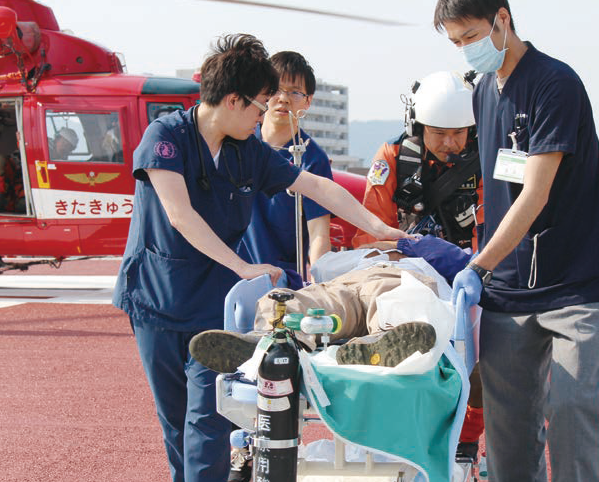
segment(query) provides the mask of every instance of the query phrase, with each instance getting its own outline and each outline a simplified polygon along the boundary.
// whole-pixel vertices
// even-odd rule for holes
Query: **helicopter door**
[[[0,105],[0,216],[31,216],[31,193],[27,174],[25,152],[23,142],[21,142],[23,122],[22,111],[22,99],[17,98],[13,99],[3,99]]]
[[[133,124],[126,106],[127,99],[101,99],[102,109],[90,109],[90,101],[85,107],[69,106],[67,102],[55,105],[46,105],[43,111],[43,121],[45,127],[44,157],[36,162],[37,177],[33,191],[37,218],[58,220],[77,219],[87,222],[107,222],[118,219],[125,221],[130,217],[132,210],[133,181],[130,172],[130,161],[126,162],[131,156],[131,144],[127,129]]]

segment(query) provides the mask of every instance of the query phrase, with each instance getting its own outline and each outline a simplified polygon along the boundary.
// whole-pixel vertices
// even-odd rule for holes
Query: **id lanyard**
[[[516,130],[508,135],[512,141],[512,149],[508,149],[502,148],[498,150],[497,157],[493,174],[493,178],[499,180],[522,184],[524,183],[524,175],[526,163],[528,157],[528,153],[518,149],[518,144],[516,138],[517,130],[526,127],[526,114],[518,114],[516,117]]]

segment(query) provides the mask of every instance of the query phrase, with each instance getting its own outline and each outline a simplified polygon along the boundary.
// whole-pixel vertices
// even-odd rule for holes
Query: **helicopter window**
[[[48,148],[51,160],[61,161],[106,162],[123,163],[122,138],[118,112],[95,113],[61,112],[49,110],[46,113],[46,121]]]
[[[180,103],[151,102],[147,104],[147,109],[148,123],[150,123],[161,116],[169,114],[175,111],[184,109],[184,104]]]

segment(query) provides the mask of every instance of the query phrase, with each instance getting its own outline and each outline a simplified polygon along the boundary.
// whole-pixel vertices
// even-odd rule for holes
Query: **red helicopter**
[[[121,255],[124,251],[133,204],[134,179],[131,174],[132,154],[148,124],[158,117],[178,109],[187,109],[200,101],[200,86],[196,81],[177,78],[163,78],[126,74],[117,54],[93,43],[61,31],[52,10],[32,0],[0,0],[0,258],[22,256],[51,258],[55,264],[68,257]],[[350,246],[355,227],[337,218],[332,221],[331,232],[333,245],[338,249]],[[365,177],[336,170],[333,177],[361,201],[365,187]],[[4,259],[0,271],[13,266]]]

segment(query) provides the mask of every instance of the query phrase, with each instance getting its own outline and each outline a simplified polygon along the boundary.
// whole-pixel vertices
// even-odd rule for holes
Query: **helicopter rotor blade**
[[[314,9],[279,5],[263,2],[259,2],[247,0],[204,0],[217,2],[260,7],[283,10],[305,13],[309,13],[346,19],[366,22],[392,26],[408,26],[415,25],[409,23],[377,18],[354,15],[340,13]]]

